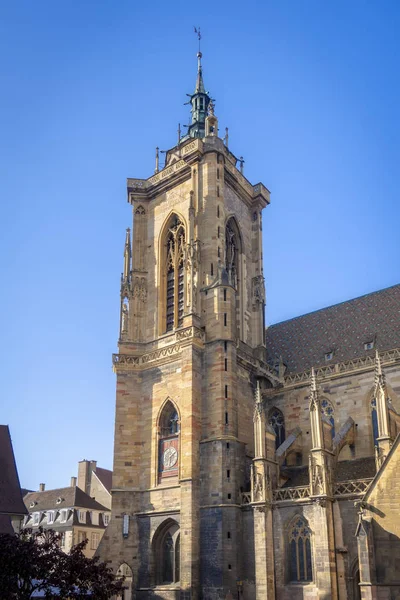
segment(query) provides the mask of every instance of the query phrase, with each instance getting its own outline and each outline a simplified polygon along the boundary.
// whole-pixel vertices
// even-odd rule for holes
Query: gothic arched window
[[[172,402],[168,400],[165,405],[160,416],[158,429],[159,435],[158,450],[159,448],[158,471],[158,479],[159,483],[166,478],[175,477],[178,475],[179,459],[179,442],[180,422],[178,413],[176,408]]]
[[[325,399],[327,398],[322,398],[321,403],[321,409],[322,413],[328,420],[332,426],[332,439],[334,438],[335,434],[335,430],[334,411],[333,407],[329,400]]]
[[[178,524],[169,520],[169,523],[162,525],[160,529],[156,534],[153,542],[155,577],[155,581],[156,585],[161,585],[174,583],[178,583],[180,579],[180,532]]]
[[[303,582],[312,581],[312,566],[311,543],[311,533],[305,518],[298,516],[294,521],[289,531],[289,580],[292,582]]]
[[[166,321],[165,330],[170,331],[182,325],[184,309],[184,262],[185,240],[185,230],[181,221],[178,216],[173,215],[167,230],[165,245],[166,259],[166,279],[165,302]]]
[[[269,414],[269,423],[272,427],[275,433],[276,439],[276,450],[284,442],[285,438],[285,430],[284,417],[282,412],[276,408],[272,408]]]

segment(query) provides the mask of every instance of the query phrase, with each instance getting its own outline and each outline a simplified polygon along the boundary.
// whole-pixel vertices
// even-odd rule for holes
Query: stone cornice
[[[334,364],[321,366],[314,369],[318,381],[326,379],[334,379],[355,373],[361,373],[373,370],[375,369],[375,356],[366,356]],[[307,370],[299,373],[288,374],[284,379],[284,389],[296,387],[303,385],[308,386],[310,381],[311,374],[311,370]],[[400,348],[390,349],[379,353],[382,366],[389,366],[400,362]]]
[[[134,199],[158,195],[167,186],[176,185],[177,181],[181,175],[186,176],[190,175],[190,165],[202,154],[203,148],[203,142],[199,139],[195,139],[180,148],[180,158],[172,164],[167,166],[156,174],[147,179],[127,178],[128,201],[132,203]]]
[[[142,370],[163,364],[175,360],[177,356],[181,354],[183,348],[188,345],[193,344],[201,348],[204,346],[205,336],[204,332],[195,326],[191,326],[186,328],[180,329],[175,332],[174,336],[170,336],[174,342],[161,348],[157,348],[149,352],[140,354],[113,354],[112,358],[113,362],[113,368],[115,372],[119,372],[135,370]]]

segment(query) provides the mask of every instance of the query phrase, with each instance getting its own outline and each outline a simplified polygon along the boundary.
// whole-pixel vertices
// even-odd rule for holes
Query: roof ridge
[[[368,296],[376,295],[395,288],[400,287],[400,283],[377,290],[343,301],[318,309],[292,317],[288,319],[274,323],[266,327],[267,331],[269,328],[284,324],[290,321],[294,321],[300,319],[309,315],[324,311],[341,305],[350,303],[359,300]]]

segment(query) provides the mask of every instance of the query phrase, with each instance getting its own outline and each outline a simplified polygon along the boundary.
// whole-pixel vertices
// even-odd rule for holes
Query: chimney
[[[78,472],[77,487],[78,487],[89,495],[90,495],[91,483],[91,474],[96,471],[97,463],[96,461],[89,461],[85,459],[85,460],[78,462]]]
[[[77,482],[77,478],[75,477],[71,477],[71,480],[70,487],[76,487]]]
[[[45,483],[40,483],[39,486],[39,491],[41,492],[45,491]]]

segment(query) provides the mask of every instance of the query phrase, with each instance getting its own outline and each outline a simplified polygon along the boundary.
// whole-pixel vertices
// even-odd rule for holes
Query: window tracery
[[[334,410],[332,405],[329,400],[325,399],[327,398],[322,398],[321,403],[321,410],[322,414],[326,417],[332,426],[332,438],[334,438],[335,434],[335,429]]]
[[[174,328],[182,325],[184,310],[184,262],[185,240],[185,230],[180,218],[174,215],[169,226],[166,238],[166,270],[167,274],[166,281],[166,331],[172,331]]]
[[[272,408],[269,414],[269,423],[273,429],[275,433],[276,439],[275,443],[276,445],[276,450],[285,440],[285,426],[283,413],[277,408]]]
[[[297,517],[291,527],[289,534],[289,565],[290,571],[289,578],[291,582],[303,582],[312,581],[312,565],[311,542],[311,534],[307,521],[302,517]]]
[[[163,585],[175,583],[179,583],[180,579],[180,530],[178,524],[170,521],[169,526],[164,524],[155,536],[153,544],[155,575],[155,581],[156,585]]]

